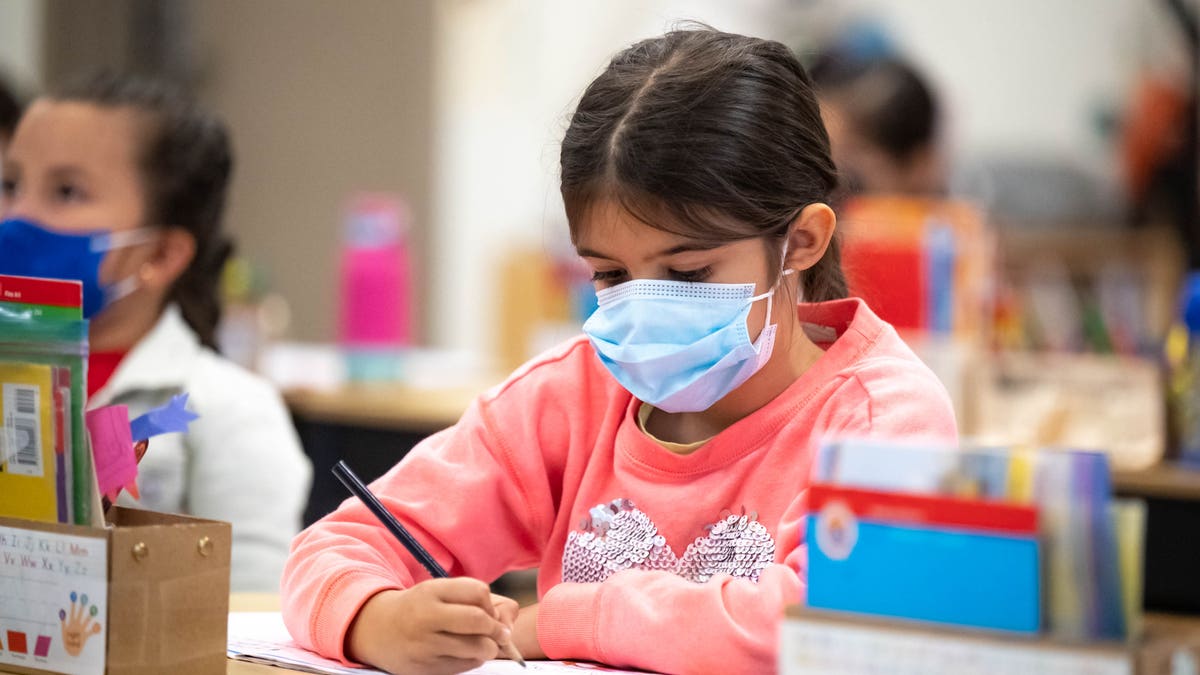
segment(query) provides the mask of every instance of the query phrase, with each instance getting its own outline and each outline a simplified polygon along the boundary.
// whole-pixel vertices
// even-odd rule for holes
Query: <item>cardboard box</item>
[[[213,675],[225,673],[230,570],[231,527],[229,523],[116,507],[108,512],[109,527],[95,528],[0,518],[0,671],[28,674],[59,673],[74,675]]]

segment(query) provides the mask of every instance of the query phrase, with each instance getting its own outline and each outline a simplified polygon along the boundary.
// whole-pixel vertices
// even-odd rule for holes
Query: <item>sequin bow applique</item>
[[[563,580],[569,582],[599,582],[624,569],[637,569],[669,571],[695,582],[702,583],[721,573],[757,582],[762,571],[775,558],[775,541],[754,515],[729,514],[705,528],[709,534],[697,538],[688,546],[681,558],[676,555],[651,519],[628,499],[618,499],[592,508],[580,524],[580,530],[569,533],[563,556]]]

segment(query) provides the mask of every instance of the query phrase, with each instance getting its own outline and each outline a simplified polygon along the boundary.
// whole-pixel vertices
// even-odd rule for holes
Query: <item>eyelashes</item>
[[[710,277],[712,272],[711,265],[693,270],[668,270],[669,279],[685,282],[701,282]],[[593,283],[616,283],[628,277],[624,270],[598,270],[593,272],[591,279]]]
[[[698,269],[685,271],[673,270],[669,272],[673,279],[686,282],[701,282],[708,278],[711,274],[711,266],[706,266]]]
[[[620,270],[612,270],[600,271],[598,270],[593,272],[591,279],[593,283],[609,283],[617,281],[625,275],[624,271]]]

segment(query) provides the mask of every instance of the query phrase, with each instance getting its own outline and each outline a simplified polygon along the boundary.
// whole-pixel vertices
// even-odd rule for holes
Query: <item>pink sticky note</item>
[[[135,484],[137,476],[137,460],[131,435],[127,406],[122,405],[113,405],[86,412],[86,422],[91,440],[96,471],[100,492],[113,501],[122,488]]]

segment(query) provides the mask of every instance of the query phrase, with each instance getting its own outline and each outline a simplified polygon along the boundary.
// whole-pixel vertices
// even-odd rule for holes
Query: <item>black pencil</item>
[[[338,461],[331,471],[353,495],[360,499],[376,517],[402,544],[419,563],[435,578],[445,578],[449,576],[445,570],[404,527],[395,517],[369,489],[366,485],[344,461]],[[524,667],[526,662],[511,641],[506,647],[509,657]]]

